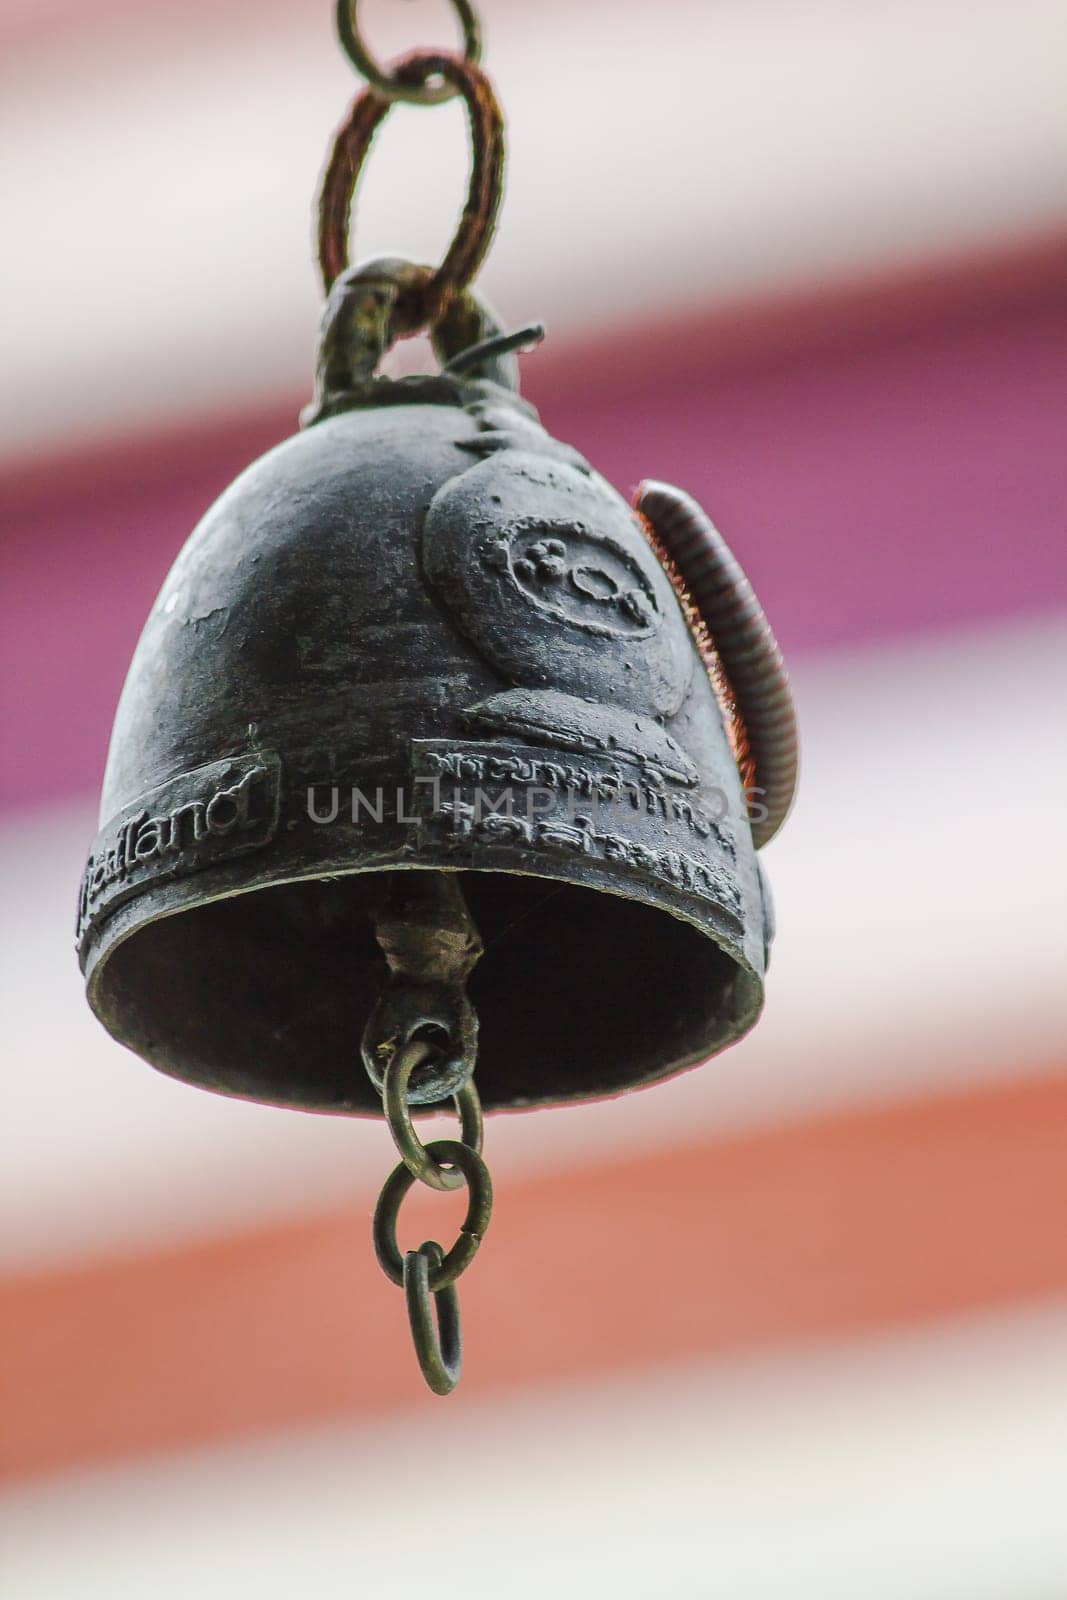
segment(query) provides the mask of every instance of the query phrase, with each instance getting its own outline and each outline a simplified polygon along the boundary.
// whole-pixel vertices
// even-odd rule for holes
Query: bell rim
[[[480,847],[478,861],[410,860],[387,855],[376,861],[349,862],[324,870],[320,864],[301,870],[265,872],[236,881],[241,861],[201,872],[194,877],[155,885],[120,906],[88,930],[78,952],[89,1006],[109,1035],[164,1075],[200,1088],[199,1079],[168,1067],[125,1038],[117,1017],[110,1017],[101,1003],[101,986],[108,963],[123,945],[158,922],[212,904],[294,884],[401,871],[437,871],[514,876],[562,884],[640,904],[681,921],[718,947],[739,971],[745,1000],[723,1041],[664,1064],[660,1070],[642,1074],[615,1088],[576,1087],[574,1093],[523,1096],[484,1106],[489,1113],[560,1107],[607,1099],[665,1081],[704,1064],[742,1040],[760,1020],[765,1000],[764,973],[746,955],[741,938],[734,938],[727,925],[731,915],[721,910],[718,919],[695,913],[691,897],[625,869],[591,877],[587,862],[568,871],[564,858],[552,872],[517,866],[511,854],[505,862],[486,860],[493,847]],[[381,1118],[379,1108],[307,1105],[218,1085],[211,1088],[225,1097],[330,1115]]]

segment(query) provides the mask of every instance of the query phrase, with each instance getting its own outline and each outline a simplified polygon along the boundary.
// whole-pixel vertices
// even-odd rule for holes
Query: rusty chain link
[[[385,80],[389,88],[372,86],[357,97],[334,138],[321,183],[318,206],[318,255],[326,293],[349,265],[352,215],[359,178],[377,129],[398,100],[419,100],[417,92],[439,77],[446,91],[423,103],[434,103],[460,94],[466,103],[471,136],[472,162],[467,196],[457,229],[441,263],[418,290],[418,306],[410,321],[416,330],[436,324],[454,299],[468,287],[485,257],[492,237],[502,193],[504,158],[504,120],[491,83],[470,56],[415,51],[394,62]],[[383,81],[378,68],[373,83]]]

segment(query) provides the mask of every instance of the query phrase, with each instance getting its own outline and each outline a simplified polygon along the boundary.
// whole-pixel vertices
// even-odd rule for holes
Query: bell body
[[[343,410],[308,428],[251,466],[209,511],[177,559],[150,614],[121,698],[106,770],[98,834],[78,907],[80,953],[92,1006],[113,1035],[165,1072],[228,1093],[319,1109],[380,1114],[380,1102],[360,1063],[359,1036],[380,991],[383,968],[371,918],[387,876],[400,870],[457,872],[485,950],[469,986],[480,1020],[478,1083],[486,1107],[563,1102],[616,1092],[695,1064],[744,1034],[759,1014],[769,921],[737,771],[715,694],[672,587],[626,503],[572,451],[550,439],[527,408],[485,384],[439,384],[409,401]]]

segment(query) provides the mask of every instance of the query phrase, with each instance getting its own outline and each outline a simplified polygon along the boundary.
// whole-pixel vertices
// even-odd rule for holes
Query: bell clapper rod
[[[384,1184],[374,1215],[373,1236],[377,1258],[388,1278],[404,1289],[413,1340],[422,1373],[434,1394],[449,1394],[460,1378],[462,1347],[456,1281],[473,1259],[490,1220],[492,1184],[481,1154],[483,1127],[480,1101],[473,1080],[477,1046],[477,1018],[466,994],[466,982],[483,949],[455,873],[416,870],[391,873],[373,918],[376,937],[385,959],[389,979],[365,1029],[362,1045],[363,1064],[382,1097],[386,1120],[402,1159]],[[395,1236],[401,1200],[417,1179],[438,1192],[468,1186],[468,1210],[455,1245],[447,1252],[433,1239],[402,1255]],[[460,1138],[421,1142],[411,1121],[411,1105],[433,1106],[450,1096],[460,1119]]]

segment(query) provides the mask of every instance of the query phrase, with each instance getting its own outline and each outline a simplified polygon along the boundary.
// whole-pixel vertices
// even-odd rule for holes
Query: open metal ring
[[[462,1363],[462,1341],[458,1297],[454,1284],[448,1284],[435,1292],[430,1289],[430,1272],[440,1268],[443,1258],[440,1245],[430,1240],[404,1256],[403,1284],[413,1343],[422,1373],[431,1391],[442,1396],[451,1393],[459,1381]]]
[[[416,1038],[395,1053],[385,1070],[383,1081],[383,1099],[386,1118],[395,1142],[407,1168],[413,1176],[435,1190],[450,1191],[461,1187],[465,1180],[464,1173],[453,1166],[443,1167],[432,1155],[429,1148],[417,1136],[411,1118],[408,1097],[408,1085],[413,1072],[432,1058],[432,1047]],[[461,1141],[480,1155],[483,1139],[483,1124],[480,1101],[472,1080],[468,1079],[451,1096],[461,1123]]]
[[[416,84],[380,66],[370,52],[363,38],[358,18],[359,0],[338,0],[336,11],[337,31],[343,48],[352,65],[383,98],[425,105],[440,104],[453,98],[459,90],[447,82],[435,86],[427,82]],[[470,0],[452,0],[463,34],[463,55],[468,62],[477,65],[481,57],[482,41],[479,21]]]
[[[492,1206],[492,1186],[489,1173],[480,1155],[470,1146],[454,1140],[435,1140],[424,1148],[437,1160],[459,1168],[469,1187],[469,1201],[466,1215],[457,1240],[438,1266],[430,1269],[427,1288],[434,1294],[453,1283],[470,1264],[488,1227]],[[396,1229],[401,1202],[416,1180],[415,1175],[402,1161],[390,1175],[382,1189],[374,1214],[372,1233],[377,1260],[387,1277],[400,1287],[404,1281],[404,1261],[397,1242]]]
[[[444,1167],[432,1156],[428,1147],[418,1138],[412,1122],[408,1100],[408,1085],[413,1071],[432,1058],[432,1047],[422,1040],[416,1038],[396,1051],[385,1070],[383,1081],[383,1102],[389,1128],[407,1169],[418,1179],[434,1190],[450,1191],[461,1187],[465,1180],[463,1172],[453,1166]],[[461,1141],[479,1154],[482,1147],[483,1127],[480,1099],[471,1079],[452,1092],[452,1099],[461,1121]]]

